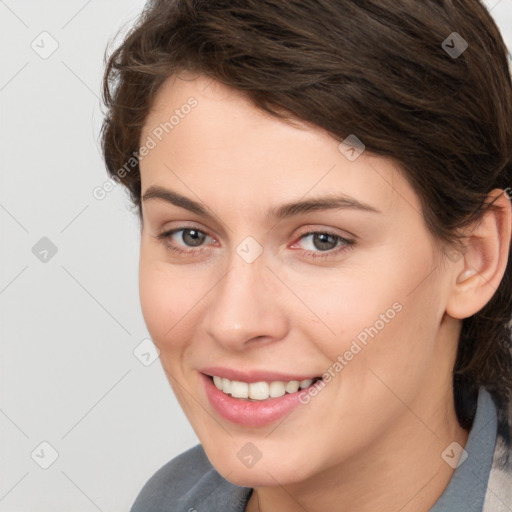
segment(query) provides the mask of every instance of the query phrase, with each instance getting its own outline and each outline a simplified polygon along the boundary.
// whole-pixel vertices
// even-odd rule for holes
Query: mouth
[[[234,398],[245,400],[251,402],[258,402],[281,397],[287,394],[293,394],[300,390],[306,389],[323,379],[320,376],[303,380],[275,381],[268,381],[246,382],[237,380],[233,380],[215,375],[206,375],[219,391]]]
[[[321,377],[317,377],[299,380],[267,381],[258,380],[251,378],[252,382],[247,382],[240,380],[233,380],[215,375],[209,375],[199,371],[199,377],[203,382],[203,388],[207,398],[214,411],[220,416],[231,423],[247,427],[262,427],[285,418],[295,409],[308,403],[301,395],[309,393],[310,388],[317,386],[320,381],[325,385]]]

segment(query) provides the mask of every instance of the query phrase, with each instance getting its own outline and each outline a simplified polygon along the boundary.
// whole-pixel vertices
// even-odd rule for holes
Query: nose
[[[286,307],[286,289],[283,284],[266,265],[265,260],[262,255],[253,263],[247,263],[235,253],[231,259],[229,269],[212,291],[204,320],[206,324],[207,334],[219,344],[231,350],[242,351],[257,341],[258,345],[284,338],[288,329],[289,317]]]

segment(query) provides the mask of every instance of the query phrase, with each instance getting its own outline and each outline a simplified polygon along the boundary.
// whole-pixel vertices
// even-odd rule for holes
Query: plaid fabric
[[[486,493],[483,512],[512,512],[512,447],[511,443],[512,435],[512,403],[508,413],[502,409],[498,408],[498,429],[495,450]]]

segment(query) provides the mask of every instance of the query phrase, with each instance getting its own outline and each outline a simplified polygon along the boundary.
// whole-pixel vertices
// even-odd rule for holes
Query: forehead
[[[202,75],[189,77],[180,75],[169,77],[157,92],[141,133],[141,143],[148,135],[165,144],[159,144],[160,148],[167,143],[183,150],[194,144],[203,150],[230,148],[230,157],[238,148],[243,147],[246,153],[253,148],[256,153],[260,144],[270,145],[273,141],[276,147],[287,142],[296,142],[294,150],[300,150],[300,142],[324,139],[332,143],[332,139],[319,127],[295,118],[287,122],[278,119],[274,116],[255,107],[243,93]]]
[[[155,145],[141,161],[142,191],[153,185],[166,186],[184,192],[192,190],[211,196],[213,187],[220,187],[224,198],[231,195],[232,201],[250,202],[251,195],[258,194],[260,202],[268,200],[269,205],[281,202],[283,196],[294,198],[331,193],[345,193],[374,204],[376,208],[385,211],[398,205],[404,199],[420,211],[419,202],[392,160],[364,152],[355,160],[349,160],[344,152],[340,150],[340,143],[320,127],[298,120],[287,123],[257,108],[240,92],[200,75],[193,77],[170,77],[160,88],[145,122],[140,139],[141,146],[151,138]]]

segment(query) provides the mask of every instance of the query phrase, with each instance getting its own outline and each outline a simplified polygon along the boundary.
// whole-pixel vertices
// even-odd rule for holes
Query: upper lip
[[[239,370],[231,368],[219,367],[205,367],[198,370],[202,373],[209,376],[216,376],[232,380],[250,383],[265,381],[267,382],[278,381],[291,381],[295,380],[300,381],[320,377],[320,375],[302,374],[287,374],[287,373],[264,370],[249,369],[251,370]]]

